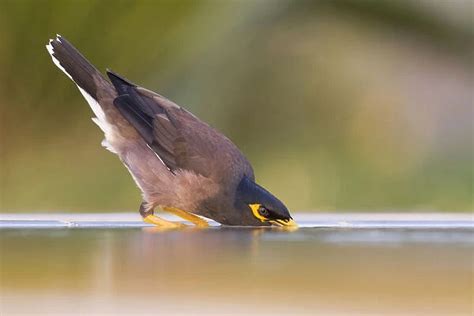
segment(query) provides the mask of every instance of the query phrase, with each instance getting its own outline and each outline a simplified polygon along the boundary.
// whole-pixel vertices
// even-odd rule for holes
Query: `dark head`
[[[264,225],[286,226],[297,227],[285,205],[278,199],[266,190],[247,177],[243,177],[238,186],[236,196],[235,206],[241,213],[249,212],[250,214]]]

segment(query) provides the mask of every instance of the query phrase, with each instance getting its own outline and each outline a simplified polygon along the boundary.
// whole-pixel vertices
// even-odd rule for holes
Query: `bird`
[[[106,70],[107,78],[98,70],[64,37],[58,35],[45,45],[54,64],[74,82],[94,113],[93,121],[103,132],[105,137],[101,145],[118,156],[128,170],[141,192],[142,198],[139,208],[139,212],[145,222],[163,228],[179,228],[187,225],[181,222],[170,221],[155,215],[156,207],[175,215],[191,223],[197,227],[209,227],[208,218],[222,225],[235,226],[263,226],[298,227],[284,203],[256,182],[253,168],[248,160],[231,140],[184,108],[159,94],[135,84],[109,69]]]

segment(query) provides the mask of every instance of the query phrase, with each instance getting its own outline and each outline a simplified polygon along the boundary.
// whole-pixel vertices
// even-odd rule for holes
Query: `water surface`
[[[206,230],[189,228],[184,230],[161,231],[148,227],[114,227],[87,225],[81,228],[51,227],[46,225],[41,228],[4,228],[0,230],[1,262],[1,312],[7,314],[132,314],[236,314],[381,315],[468,315],[472,313],[473,278],[472,269],[474,230],[469,227],[389,227],[384,228],[358,227],[305,227],[293,232],[272,229],[212,227]]]

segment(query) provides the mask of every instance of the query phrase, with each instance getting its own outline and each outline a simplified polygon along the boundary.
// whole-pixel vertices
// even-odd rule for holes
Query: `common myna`
[[[117,154],[129,171],[142,193],[142,202],[139,210],[145,222],[164,227],[179,227],[183,224],[168,221],[154,215],[154,208],[158,207],[202,227],[209,225],[201,216],[226,225],[257,226],[296,226],[286,206],[277,198],[256,183],[252,166],[235,145],[225,136],[199,119],[188,111],[162,96],[149,90],[136,85],[114,72],[107,70],[108,80],[64,38],[59,35],[46,46],[54,62],[77,86],[96,116],[92,119],[106,135],[102,145],[110,151]]]

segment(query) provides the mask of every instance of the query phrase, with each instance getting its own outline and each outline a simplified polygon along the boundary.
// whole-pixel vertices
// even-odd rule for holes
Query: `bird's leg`
[[[142,217],[144,222],[155,225],[159,227],[166,228],[178,228],[186,226],[185,224],[174,222],[168,221],[159,217],[155,216],[154,213],[153,207],[149,208],[146,202],[141,203],[139,211]]]
[[[201,218],[193,214],[174,207],[162,207],[164,211],[170,212],[171,213],[186,220],[191,222],[197,226],[198,227],[207,227],[209,226],[208,222]]]

